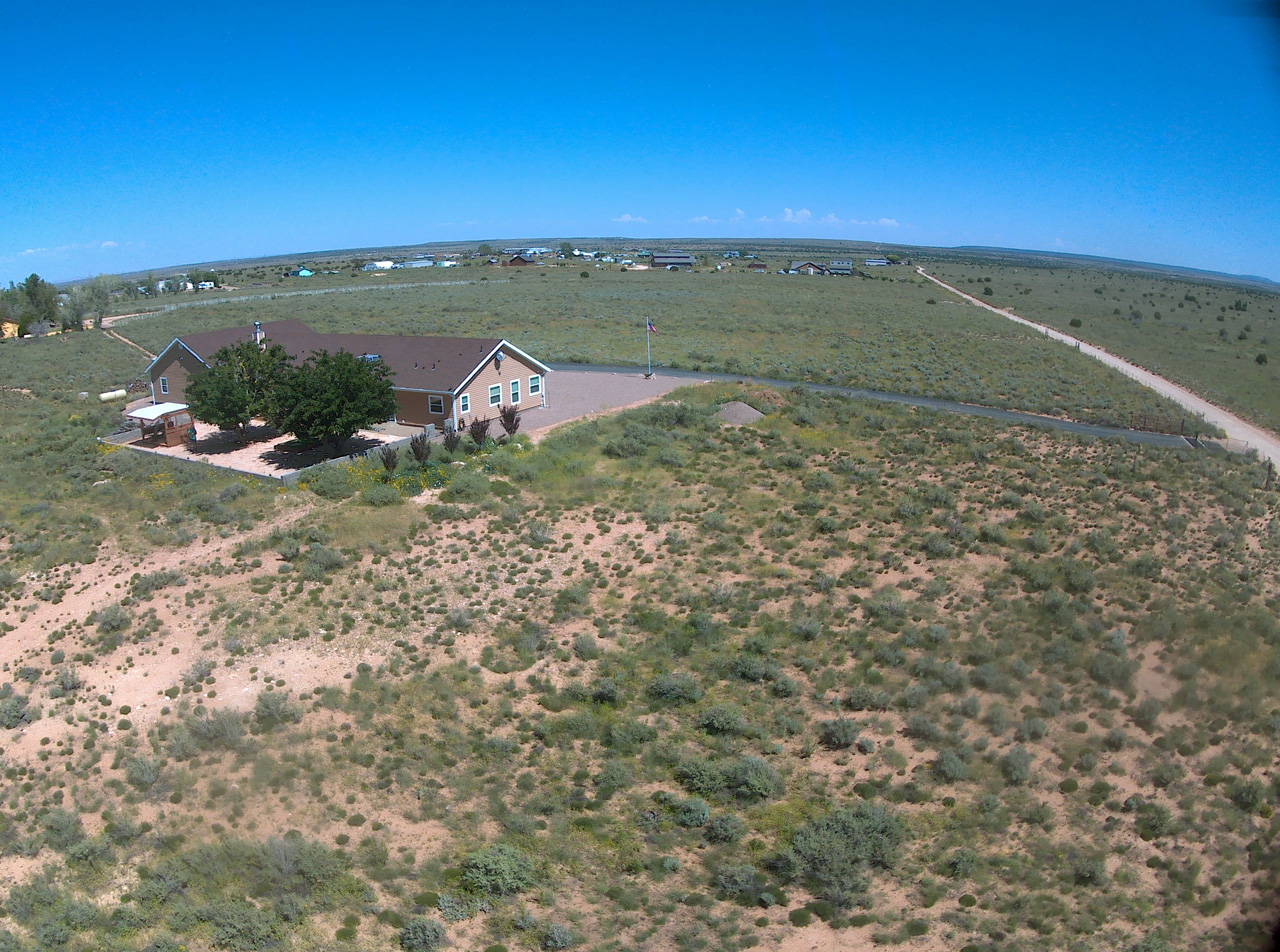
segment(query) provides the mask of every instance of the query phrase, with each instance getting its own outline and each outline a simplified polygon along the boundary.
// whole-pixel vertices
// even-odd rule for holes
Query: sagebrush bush
[[[467,854],[461,864],[462,880],[467,887],[479,893],[496,896],[511,895],[531,887],[535,881],[533,861],[519,849],[500,843]]]
[[[878,805],[860,803],[850,807],[840,808],[800,828],[791,840],[789,861],[797,877],[809,883],[816,894],[840,908],[847,908],[858,894],[867,890],[867,874],[874,869],[890,870],[896,865],[900,847],[905,837],[905,829],[901,821]]]

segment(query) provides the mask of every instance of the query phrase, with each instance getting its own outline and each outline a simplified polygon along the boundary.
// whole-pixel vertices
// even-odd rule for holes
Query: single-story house
[[[853,271],[853,263],[852,259],[833,259],[828,262],[827,271],[829,274],[842,275],[852,275]]]
[[[754,273],[766,273],[769,267],[763,262],[758,260],[754,260],[748,266],[748,270]]]
[[[694,255],[680,251],[670,251],[668,252],[653,252],[651,262],[653,268],[694,268],[697,263]]]
[[[802,261],[792,261],[788,270],[794,273],[804,273],[810,275],[822,275],[826,273],[826,269],[821,265],[811,261],[806,260]]]
[[[870,258],[865,260],[865,266],[872,267],[889,266],[889,261],[884,258]]]
[[[476,417],[496,418],[500,407],[509,404],[523,410],[546,405],[546,377],[550,368],[503,339],[452,338],[416,336],[319,333],[297,319],[190,334],[174,339],[147,367],[154,403],[184,401],[187,381],[209,367],[216,351],[244,340],[280,344],[297,364],[316,351],[345,351],[384,362],[390,370],[397,403],[395,422],[418,426],[434,425],[442,430],[447,422],[459,427]]]
[[[531,266],[537,263],[533,257],[523,254],[516,254],[508,261],[503,263],[503,267],[518,267]]]
[[[365,264],[361,270],[367,272],[383,270],[388,270],[392,268],[394,263],[388,260],[383,260],[379,261],[372,261]]]
[[[312,270],[304,268],[299,269],[288,272],[288,276],[295,277],[308,277],[313,276],[314,272]]]

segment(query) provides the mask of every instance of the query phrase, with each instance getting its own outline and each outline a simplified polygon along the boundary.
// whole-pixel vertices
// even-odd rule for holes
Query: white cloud
[[[1060,238],[1056,238],[1053,243],[1054,247],[1065,247],[1064,241]]]
[[[802,209],[795,211],[789,208],[785,208],[781,221],[792,223],[802,223],[807,221],[812,217],[811,212],[807,209]]]
[[[817,224],[829,226],[840,226],[847,223],[833,214],[835,213],[829,213],[817,222],[819,223]]]
[[[708,216],[702,215],[689,219],[690,223],[716,223],[719,221]]]
[[[762,216],[755,220],[758,222],[764,222],[768,223],[773,221],[767,216]]]
[[[100,247],[104,249],[115,248],[119,246],[117,242],[112,240],[108,240],[100,243]]]
[[[611,220],[620,223],[648,223],[646,218],[638,216],[633,216],[627,212],[622,215]]]
[[[735,215],[729,221],[742,221],[744,218],[744,211],[739,208],[735,210]]]

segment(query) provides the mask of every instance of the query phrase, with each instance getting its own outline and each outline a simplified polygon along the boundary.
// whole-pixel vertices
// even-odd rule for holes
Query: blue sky
[[[1070,251],[1280,277],[1280,48],[1274,23],[1238,14],[1248,3],[1134,2],[1121,3],[796,3],[784,8],[693,2],[656,17],[649,5],[586,3],[522,6],[212,4],[193,12],[167,5],[66,4],[10,10],[0,83],[6,121],[0,151],[0,281],[19,280],[34,271],[52,280],[215,259],[437,240],[606,235],[845,238],[911,244],[974,244]]]

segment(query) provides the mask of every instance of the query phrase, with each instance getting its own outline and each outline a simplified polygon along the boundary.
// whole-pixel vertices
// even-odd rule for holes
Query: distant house
[[[518,254],[513,256],[510,260],[503,263],[503,267],[522,267],[535,265],[537,262],[533,257],[525,254]]]
[[[880,267],[889,265],[889,261],[884,258],[872,258],[868,259],[865,259],[865,266],[870,267]]]
[[[748,270],[754,273],[767,273],[768,267],[765,263],[758,260],[754,260],[747,266]]]
[[[456,428],[477,417],[496,419],[500,406],[514,406],[523,410],[545,405],[547,366],[503,339],[488,339],[319,333],[297,319],[190,334],[173,340],[148,366],[153,402],[185,401],[185,389],[190,379],[209,368],[213,355],[223,347],[251,340],[280,344],[297,363],[322,349],[333,353],[342,350],[383,362],[391,372],[397,404],[395,421],[416,426],[453,424]]]
[[[651,259],[651,265],[655,268],[692,268],[698,264],[694,255],[677,250],[665,252],[653,252]]]
[[[210,281],[201,281],[196,286],[196,290],[209,290],[214,288],[215,286],[214,282]]]
[[[365,264],[361,270],[367,272],[383,270],[388,270],[392,268],[394,263],[388,259],[384,261],[372,261]]]
[[[788,270],[793,273],[802,273],[810,275],[822,275],[826,273],[826,269],[821,265],[811,261],[806,260],[802,261],[792,261]]]
[[[827,268],[828,273],[838,275],[852,275],[853,271],[853,263],[852,259],[833,259],[829,261]]]
[[[296,270],[288,272],[288,276],[295,277],[299,277],[303,278],[313,276],[314,272],[305,268],[301,268]]]

